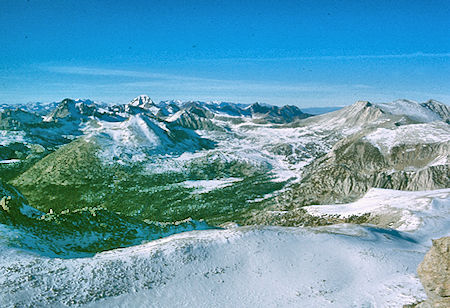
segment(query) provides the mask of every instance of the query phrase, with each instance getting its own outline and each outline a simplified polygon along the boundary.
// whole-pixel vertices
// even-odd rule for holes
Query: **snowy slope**
[[[146,161],[150,162],[152,156],[180,155],[185,152],[190,152],[199,150],[204,147],[208,148],[210,141],[202,138],[194,132],[173,125],[169,128],[164,121],[147,114],[131,115],[124,120],[107,121],[99,119],[93,119],[87,123],[82,129],[86,140],[94,141],[100,145],[101,149],[100,157],[108,163],[118,159],[118,162],[129,163]]]
[[[413,231],[424,225],[424,213],[428,213],[428,218],[432,216],[431,213],[436,211],[436,215],[440,215],[439,219],[444,219],[450,215],[450,209],[443,208],[439,210],[434,209],[432,201],[441,199],[450,198],[450,188],[430,191],[398,191],[394,190],[371,188],[364,197],[352,203],[345,204],[321,205],[304,207],[308,213],[317,216],[338,216],[344,218],[354,215],[359,216],[367,214],[378,218],[377,224],[383,227],[395,228],[401,231]]]
[[[394,147],[402,144],[407,145],[423,144],[442,143],[450,141],[450,126],[443,122],[433,122],[435,123],[414,124],[395,127],[390,129],[384,128],[379,128],[365,136],[364,138],[380,149],[383,152],[389,152]]]
[[[90,258],[66,259],[53,259],[45,258],[1,245],[0,285],[5,295],[0,298],[0,306],[18,305],[23,307],[32,303],[36,306],[61,305],[86,305],[90,307],[172,307],[176,306],[217,307],[247,307],[251,306],[268,307],[399,307],[425,298],[425,293],[416,275],[416,269],[431,243],[430,238],[449,234],[448,213],[450,198],[442,198],[441,193],[426,193],[427,198],[434,198],[432,210],[421,210],[423,218],[433,221],[432,227],[419,227],[414,233],[356,225],[338,225],[316,228],[242,227],[224,230],[195,231],[176,235],[142,245],[100,253]],[[385,198],[396,193],[387,191]]]
[[[425,108],[420,104],[416,102],[408,100],[397,100],[390,103],[381,103],[376,105],[384,111],[396,115],[404,115],[416,121],[423,122],[427,122],[438,121],[442,118],[436,113],[429,109]]]

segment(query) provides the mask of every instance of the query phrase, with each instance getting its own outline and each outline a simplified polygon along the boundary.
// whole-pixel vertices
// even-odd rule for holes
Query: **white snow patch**
[[[422,106],[418,103],[413,101],[403,100],[398,100],[390,103],[381,103],[376,105],[382,109],[382,110],[390,113],[396,115],[405,115],[414,120],[422,122],[429,122],[442,120],[439,115],[428,109]]]
[[[20,162],[20,159],[10,159],[6,160],[0,160],[0,164],[10,164]]]
[[[401,191],[375,188],[371,188],[364,197],[352,203],[327,205],[319,205],[303,207],[309,214],[316,216],[330,216],[337,215],[343,218],[347,218],[354,215],[360,216],[369,213],[373,215],[388,216],[395,214],[400,214],[400,219],[399,226],[395,229],[403,231],[410,231],[418,229],[422,222],[419,213],[429,210],[431,205],[432,200],[437,198],[441,199],[450,197],[450,188],[438,190],[426,191]]]
[[[188,188],[196,188],[196,193],[206,193],[211,191],[215,189],[222,188],[232,185],[232,183],[237,182],[243,180],[240,178],[228,178],[224,179],[204,180],[191,180],[180,183],[185,187]]]
[[[450,127],[448,124],[441,122],[433,122],[435,123],[415,124],[400,126],[393,129],[379,128],[364,137],[367,140],[377,147],[382,151],[390,152],[393,147],[404,144],[407,145],[414,145],[420,143],[424,144],[441,143],[450,141]]]
[[[435,160],[431,162],[428,166],[434,166],[450,164],[449,159],[449,155],[439,155],[441,156],[437,156]]]
[[[16,131],[0,130],[0,145],[2,146],[6,146],[12,143],[18,142],[19,143],[26,143],[25,136],[26,135],[24,131]]]
[[[166,120],[168,122],[173,122],[179,119],[181,115],[183,112],[183,110],[181,110],[169,116]]]
[[[0,276],[0,282],[3,286],[3,295],[0,299],[1,306],[9,306],[18,302],[42,306],[83,304],[89,307],[175,307],[180,306],[217,307],[397,307],[425,298],[425,293],[415,273],[417,266],[423,257],[427,247],[404,238],[357,226],[341,226],[337,228],[319,229],[279,228],[236,228],[224,230],[197,231],[180,234],[138,246],[101,253],[91,258],[67,259],[49,259],[9,250],[1,252],[0,272],[9,274]]]

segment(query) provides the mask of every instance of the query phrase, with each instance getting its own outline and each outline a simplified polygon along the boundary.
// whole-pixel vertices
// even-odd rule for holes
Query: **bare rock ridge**
[[[450,124],[450,109],[448,106],[438,102],[434,100],[430,100],[424,103],[421,103],[421,107],[422,106],[426,108],[439,115],[443,121],[444,121],[449,124]]]
[[[312,164],[306,170],[302,182],[298,187],[298,194],[302,196],[314,196],[321,202],[346,202],[365,193],[369,187],[373,187],[406,190],[432,189],[445,188],[449,185],[450,171],[448,165],[432,165],[440,157],[445,157],[450,151],[450,142],[422,143],[418,140],[414,146],[401,144],[394,147],[388,153],[381,150],[375,145],[363,138],[348,138],[337,144],[329,153]]]

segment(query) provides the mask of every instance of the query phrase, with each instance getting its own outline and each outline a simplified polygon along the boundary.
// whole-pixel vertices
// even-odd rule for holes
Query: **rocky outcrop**
[[[246,108],[243,112],[249,112],[251,117],[255,118],[254,122],[267,123],[265,122],[274,123],[288,123],[292,122],[296,120],[303,119],[310,117],[312,115],[302,112],[297,106],[288,105],[281,107],[263,104],[258,103],[254,103]]]
[[[44,122],[57,122],[62,119],[69,121],[79,121],[95,114],[96,114],[96,108],[95,104],[91,101],[76,101],[67,98],[62,101],[51,113],[44,118]]]
[[[45,125],[41,123],[41,118],[37,114],[21,110],[22,109],[7,109],[0,113],[0,130],[19,130],[26,129],[30,127],[45,126]]]
[[[187,108],[174,115],[173,123],[185,128],[196,130],[218,130],[222,131],[224,129],[214,124],[211,120],[214,116],[211,112],[199,106],[195,105],[192,105]]]
[[[418,274],[424,288],[428,297],[426,301],[419,304],[415,307],[427,308],[430,307],[450,307],[450,237],[449,236],[434,240],[433,241],[433,245],[418,268]]]
[[[316,161],[305,170],[303,180],[293,187],[294,198],[302,198],[304,204],[322,203],[349,202],[361,196],[371,187],[405,190],[424,190],[444,188],[450,186],[450,169],[448,164],[439,164],[433,165],[433,161],[441,156],[450,154],[449,143],[421,144],[419,143],[412,148],[406,150],[403,146],[396,147],[389,153],[384,153],[375,146],[361,138],[356,140],[352,138],[336,145],[331,152]]]

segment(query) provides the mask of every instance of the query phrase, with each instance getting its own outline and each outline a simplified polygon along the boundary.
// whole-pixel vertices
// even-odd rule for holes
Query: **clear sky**
[[[378,102],[406,98],[421,101],[431,98],[450,104],[450,1],[417,0],[401,1],[319,1],[266,1],[262,0],[194,1],[118,1],[0,0],[0,103],[21,103],[33,101],[58,101],[66,97],[91,99],[109,102],[125,102],[140,94],[147,94],[155,100],[176,99],[218,100],[251,103],[257,101],[275,104],[294,104],[301,107],[346,105],[360,99]]]

